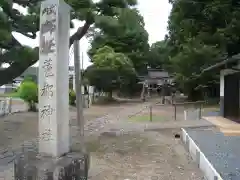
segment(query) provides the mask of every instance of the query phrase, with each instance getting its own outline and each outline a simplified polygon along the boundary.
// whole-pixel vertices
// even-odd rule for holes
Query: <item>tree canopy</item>
[[[167,42],[164,40],[160,41],[159,41],[152,44],[149,51],[148,56],[148,63],[151,68],[155,68],[166,69],[166,71],[169,67],[169,50],[170,52],[168,45],[167,47]]]
[[[131,79],[131,75],[135,77],[136,73],[132,63],[130,59],[122,53],[116,53],[111,47],[105,46],[101,48],[97,50],[97,51],[93,57],[93,65],[88,67],[85,72],[84,75],[88,80],[90,84],[95,86],[98,90],[105,92],[107,92],[111,95],[112,91],[124,84],[129,84]]]
[[[194,90],[197,86],[207,84],[214,81],[217,77],[217,73],[213,72],[209,74],[201,74],[202,70],[207,67],[218,62],[225,57],[231,56],[240,52],[240,38],[239,34],[240,24],[238,21],[240,14],[240,1],[224,0],[170,0],[172,7],[168,22],[168,33],[164,41],[156,43],[150,48],[157,60],[156,64],[170,65],[170,71],[174,74],[176,79],[182,88],[188,93]]]
[[[123,53],[129,58],[130,58],[136,71],[139,72],[146,70],[147,64],[147,54],[149,50],[148,38],[148,34],[144,27],[144,22],[143,18],[140,14],[136,8],[128,9],[119,9],[119,16],[118,21],[115,25],[110,28],[109,27],[103,28],[99,31],[93,34],[92,38],[91,47],[89,51],[90,58],[92,58],[98,49],[104,46],[108,46],[113,47],[114,51]]]
[[[32,39],[36,39],[36,34],[39,30],[39,16],[40,4],[41,0],[10,0],[0,0],[0,48],[2,51],[0,54],[0,65],[5,63],[9,64],[9,68],[0,68],[0,77],[5,77],[0,79],[0,85],[6,84],[11,81],[25,71],[28,67],[32,65],[38,61],[38,48],[33,48],[22,45],[13,35],[12,32],[17,32]],[[91,29],[105,29],[115,25],[118,21],[119,14],[122,9],[127,9],[136,4],[136,0],[101,0],[96,2],[91,0],[65,0],[73,9],[71,12],[71,19],[75,19],[79,20],[84,21],[84,25],[81,27],[77,27],[77,31],[69,38],[70,44],[73,44],[74,40],[79,40]],[[14,5],[18,5],[27,8],[28,13],[24,14]]]

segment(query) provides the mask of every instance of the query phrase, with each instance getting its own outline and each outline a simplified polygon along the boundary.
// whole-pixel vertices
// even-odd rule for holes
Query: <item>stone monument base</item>
[[[14,163],[14,178],[12,179],[23,180],[40,180],[38,179],[45,180],[73,180],[71,179],[80,180],[87,180],[88,178],[89,160],[89,155],[84,155],[80,153],[76,152],[72,152],[65,155],[61,157],[56,159],[56,158],[37,156],[32,155],[34,156],[31,157],[31,153],[26,154],[19,157]]]

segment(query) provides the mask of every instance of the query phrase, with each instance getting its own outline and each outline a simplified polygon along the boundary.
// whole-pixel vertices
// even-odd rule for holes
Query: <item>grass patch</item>
[[[10,93],[0,94],[0,97],[19,97],[19,96],[18,92],[14,92]]]
[[[207,105],[209,106],[204,106],[203,109],[205,111],[220,111],[220,106],[218,105]]]
[[[219,108],[221,106],[218,104],[206,104],[202,106],[205,108]]]
[[[107,97],[108,96],[99,96],[101,97],[97,97],[95,100],[94,105],[106,105],[113,104],[117,104],[118,102],[116,99]]]
[[[129,118],[130,121],[147,122],[151,121],[150,120],[150,115],[148,114],[144,114],[146,115],[140,115],[134,116]],[[157,115],[152,115],[152,121],[155,122],[161,122],[166,120],[167,118],[163,116]]]

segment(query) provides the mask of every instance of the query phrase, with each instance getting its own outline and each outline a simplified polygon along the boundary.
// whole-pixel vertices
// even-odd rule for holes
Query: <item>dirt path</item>
[[[0,155],[1,153],[1,149],[7,149],[5,148],[13,149],[20,146],[25,141],[36,141],[38,130],[38,113],[23,112],[21,113],[17,113],[6,116],[0,118]],[[100,132],[98,131],[106,125],[106,124],[114,122],[118,120],[122,117],[126,116],[139,109],[144,105],[136,103],[127,103],[125,104],[121,104],[109,106],[93,106],[90,108],[84,110],[84,116],[86,124],[85,128],[86,134],[91,134],[95,132]],[[72,135],[74,138],[74,131],[77,124],[76,117],[76,108],[70,108],[70,125],[72,129]]]
[[[121,116],[123,119],[111,123],[106,127],[101,135],[97,137],[92,134],[87,141],[87,146],[91,154],[90,180],[169,180],[203,180],[204,178],[202,173],[186,152],[180,139],[176,139],[174,135],[180,132],[180,127],[210,126],[209,122],[201,121],[178,121],[168,118],[166,121],[153,123],[149,122],[142,123],[134,122],[129,122],[128,118]],[[169,111],[169,108],[161,108],[161,110],[157,112],[161,114],[170,114],[168,117],[173,113]],[[137,112],[142,110],[139,108]]]
[[[199,180],[204,179],[202,172],[198,169],[196,165],[188,155],[182,144],[180,139],[175,139],[175,134],[180,134],[180,127],[212,126],[211,124],[205,121],[177,121],[168,119],[163,122],[146,122],[148,123],[129,122],[128,118],[121,116],[121,120],[112,122],[106,126],[100,136],[96,137],[95,135],[89,136],[87,140],[87,146],[91,154],[90,180],[171,180]],[[164,109],[162,107],[160,113],[170,113],[168,108]]]

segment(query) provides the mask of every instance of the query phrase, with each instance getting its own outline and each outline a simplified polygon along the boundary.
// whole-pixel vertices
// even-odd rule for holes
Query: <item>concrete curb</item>
[[[181,128],[182,134],[182,140],[191,156],[195,162],[196,162],[198,166],[202,171],[203,172],[206,179],[209,180],[223,180],[223,179],[213,166],[206,157],[201,151],[200,149],[188,134],[184,128]]]

